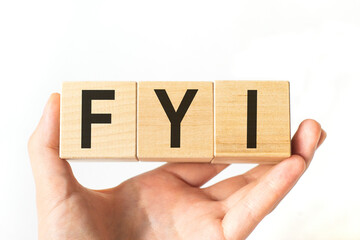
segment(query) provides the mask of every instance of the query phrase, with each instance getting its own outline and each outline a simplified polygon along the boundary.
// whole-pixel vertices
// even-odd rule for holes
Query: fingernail
[[[43,110],[43,115],[45,113],[50,105],[50,104],[53,100],[53,95],[52,93],[49,97],[47,102]]]
[[[321,135],[317,145],[317,148],[320,147],[320,146],[325,140],[327,136],[326,130],[325,132],[322,128],[321,133]]]

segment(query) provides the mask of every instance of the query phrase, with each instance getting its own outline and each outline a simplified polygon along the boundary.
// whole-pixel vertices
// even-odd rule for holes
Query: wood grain
[[[233,163],[237,162],[248,163],[276,163],[291,155],[290,130],[289,82],[285,81],[215,81],[215,148],[214,153],[215,157],[212,163]],[[256,139],[257,143],[256,148],[248,148],[247,143],[247,100],[248,90],[257,90],[257,130]]]
[[[139,82],[138,91],[138,112],[137,135],[137,156],[140,161],[157,161],[180,162],[210,162],[213,157],[213,82]],[[180,147],[171,147],[171,128],[170,121],[155,92],[154,89],[161,89],[165,90],[173,106],[174,110],[177,110],[185,94],[188,89],[197,89],[197,92],[184,117],[181,123],[180,136]]]
[[[140,82],[137,86],[136,82],[63,82],[61,102],[60,133],[60,157],[67,159],[93,159],[134,161],[138,159],[142,161],[185,162],[238,163],[276,163],[291,155],[290,129],[289,81],[216,81],[214,86],[212,82]],[[81,145],[82,117],[82,90],[114,90],[114,100],[91,100],[91,114],[111,114],[111,123],[91,123],[91,148],[85,148]],[[164,98],[175,114],[179,113],[184,100],[189,92],[192,92],[192,97],[180,123],[178,142],[174,145],[172,127],[169,111],[165,111]],[[255,95],[256,102],[252,104],[256,111],[248,106]],[[249,127],[249,119],[256,119],[256,123]],[[249,138],[249,133],[254,132],[253,138]]]
[[[61,104],[60,133],[60,157],[66,159],[100,159],[113,160],[136,161],[136,96],[137,82],[64,82],[62,87]],[[82,90],[115,90],[114,100],[92,100],[92,105],[91,114],[111,114],[111,124],[91,124],[91,148],[82,148],[81,143],[81,128],[82,106]]]

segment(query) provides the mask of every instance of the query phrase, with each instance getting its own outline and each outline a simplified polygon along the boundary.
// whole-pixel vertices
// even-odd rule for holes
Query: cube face
[[[262,163],[275,163],[291,155],[290,129],[289,82],[279,81],[215,81],[215,96],[213,82],[140,82],[138,86],[135,82],[63,82],[61,101],[60,136],[60,157],[67,159],[102,159],[132,161],[139,159],[144,161],[191,162],[232,163],[237,162]]]
[[[212,163],[230,163],[234,162],[275,163],[291,155],[290,128],[289,87],[289,82],[285,81],[215,81],[215,148],[214,153],[215,157]]]
[[[140,82],[138,88],[138,108],[137,131],[137,156],[140,161],[158,161],[181,162],[210,162],[213,157],[213,129],[214,125],[213,104],[213,82]]]
[[[66,159],[102,159],[117,160],[136,161],[136,98],[137,82],[64,82],[62,87],[61,104],[60,133],[60,157]]]

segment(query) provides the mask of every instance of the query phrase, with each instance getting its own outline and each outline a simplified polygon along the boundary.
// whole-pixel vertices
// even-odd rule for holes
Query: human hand
[[[80,185],[75,178],[68,162],[59,158],[59,94],[53,94],[48,101],[39,124],[29,141],[28,148],[35,181],[38,213],[39,239],[187,239],[214,239],[229,240],[246,238],[263,218],[271,212],[296,183],[310,163],[315,151],[325,139],[326,134],[315,120],[304,120],[292,140],[292,156],[275,165],[259,165],[244,174],[230,178],[206,188],[199,188],[229,165],[222,164],[172,163],[166,164],[156,169],[130,179],[111,189],[99,190],[91,190]]]

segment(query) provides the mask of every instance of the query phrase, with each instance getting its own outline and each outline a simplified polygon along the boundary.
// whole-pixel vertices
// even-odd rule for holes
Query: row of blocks
[[[144,81],[139,83],[133,82],[64,82],[62,87],[60,127],[60,157],[64,159],[92,159],[136,161],[195,162],[228,163],[240,162],[257,163],[275,163],[291,155],[290,133],[289,81],[227,81],[203,82],[158,82]]]

